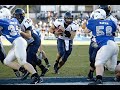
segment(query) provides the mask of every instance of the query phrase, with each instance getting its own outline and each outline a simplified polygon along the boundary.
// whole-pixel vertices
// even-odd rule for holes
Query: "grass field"
[[[88,42],[86,43],[87,45],[83,45],[83,43],[81,44],[76,42],[76,45],[74,42],[73,49],[72,53],[68,59],[68,60],[64,66],[60,69],[60,74],[56,74],[52,73],[54,72],[53,68],[54,62],[56,58],[57,49],[56,48],[56,41],[46,41],[44,42],[43,43],[43,48],[45,51],[50,62],[51,66],[49,69],[50,70],[46,73],[45,77],[69,77],[80,76],[84,76],[86,77],[89,70],[89,62],[88,57],[89,59],[88,52],[88,44],[89,44]],[[4,65],[3,66],[0,62],[0,78],[12,78],[10,77],[14,78],[15,76],[12,70],[13,69],[11,69],[8,67]],[[105,71],[104,77],[105,76],[114,76],[114,73],[113,72]],[[5,46],[6,53],[7,51],[8,53],[8,49],[9,50],[11,46]],[[39,74],[42,72],[40,70],[37,66]],[[48,43],[48,44],[47,46],[45,43]],[[49,44],[50,43],[52,43],[52,45]],[[120,54],[119,57],[117,58],[120,58]],[[54,46],[53,44],[54,42]],[[43,62],[44,64],[44,61]]]

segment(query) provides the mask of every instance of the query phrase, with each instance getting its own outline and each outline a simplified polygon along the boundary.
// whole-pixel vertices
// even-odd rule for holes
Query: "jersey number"
[[[10,35],[13,36],[17,35],[18,33],[18,26],[10,25],[8,26],[8,30],[10,30]]]
[[[107,27],[101,26],[96,26],[96,35],[98,36],[102,35],[111,36],[112,34],[112,27],[110,26],[105,26]],[[106,29],[105,30],[105,31],[102,30]]]

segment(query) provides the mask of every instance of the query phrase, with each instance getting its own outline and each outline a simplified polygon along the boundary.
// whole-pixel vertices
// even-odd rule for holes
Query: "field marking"
[[[4,85],[87,85],[91,82],[65,82],[63,83],[41,83],[33,84],[21,83],[19,84],[20,83],[10,84],[1,84]],[[102,82],[104,83],[100,85],[120,85],[120,82]]]
[[[11,78],[6,79],[8,78],[4,79],[0,79],[0,84],[3,85],[89,85],[87,84],[91,82],[92,81],[87,81],[86,77],[82,76],[80,77],[43,77],[43,82],[35,84],[29,84],[30,81],[31,83],[31,79],[28,79],[24,81],[21,81],[17,78],[12,78],[10,79]],[[115,77],[103,77],[103,84],[101,85],[120,85],[120,82],[116,82],[112,79]]]

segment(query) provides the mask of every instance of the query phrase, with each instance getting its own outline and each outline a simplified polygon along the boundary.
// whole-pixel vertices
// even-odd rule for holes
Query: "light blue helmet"
[[[3,19],[1,18],[6,18],[10,19],[11,18],[11,14],[10,10],[6,8],[2,8],[1,10],[0,8],[0,18]]]
[[[101,9],[96,9],[96,10],[92,12],[92,16],[90,16],[94,19],[106,19],[106,14],[105,10]]]

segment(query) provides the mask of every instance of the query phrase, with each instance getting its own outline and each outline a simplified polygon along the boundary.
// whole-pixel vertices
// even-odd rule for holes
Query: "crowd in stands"
[[[50,14],[52,15],[48,15],[50,16],[46,19],[48,20],[40,20],[35,24],[35,28],[40,30],[41,34],[42,41],[44,39],[55,39],[55,37],[52,33],[51,34],[48,30],[52,22],[57,18],[64,18],[61,16],[58,17],[57,13],[52,14],[54,13]],[[91,33],[87,34],[84,33],[81,27],[81,23],[85,20],[88,20],[90,16],[90,13],[88,13],[84,14],[80,15],[82,14],[78,15],[73,16],[75,17],[75,20],[74,21],[78,23],[80,27],[79,28],[79,29],[76,34],[76,37],[79,38],[86,37],[90,38],[91,37]],[[120,33],[116,33],[116,36],[119,37],[120,37]],[[118,25],[120,28],[120,22],[119,20],[119,25]]]

